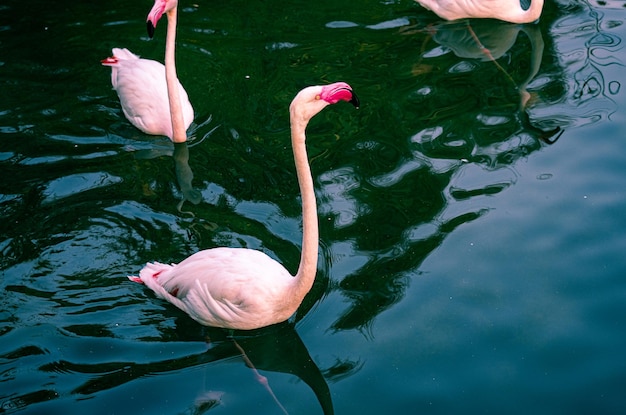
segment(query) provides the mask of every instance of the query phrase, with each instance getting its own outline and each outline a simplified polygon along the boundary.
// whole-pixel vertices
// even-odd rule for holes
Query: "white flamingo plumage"
[[[177,16],[177,0],[156,0],[147,18],[148,31],[151,37],[158,21],[165,12],[167,14],[168,22],[165,56],[165,65],[153,60],[143,59],[132,53],[128,49],[114,48],[112,57],[103,60],[101,64],[112,67],[112,84],[118,95],[124,115],[136,127],[147,134],[168,136],[176,144],[187,140],[186,131],[194,117],[194,112],[186,91],[176,76],[175,59],[175,43]]]
[[[113,56],[102,61],[102,64],[112,68],[111,82],[120,100],[122,111],[131,124],[146,134],[167,136],[173,141],[172,119],[165,77],[165,66],[155,60],[142,59],[125,48],[112,48]],[[182,107],[185,131],[194,119],[194,113],[186,92],[182,85],[178,82],[179,95],[182,100]]]
[[[303,230],[301,260],[297,273],[294,277],[279,263],[262,252],[250,249],[221,247],[201,251],[192,255],[178,264],[149,263],[140,271],[139,276],[128,276],[132,281],[142,283],[154,291],[157,296],[172,303],[203,325],[233,329],[248,330],[267,326],[287,320],[297,309],[313,285],[317,268],[318,246],[318,227],[317,210],[313,182],[305,145],[305,129],[310,119],[328,105],[341,101],[347,101],[358,107],[359,103],[350,86],[342,81],[329,85],[308,87],[299,92],[290,105],[291,138],[297,175],[302,201]]]
[[[415,0],[424,7],[432,11],[440,17],[447,20],[453,20],[467,18],[491,18],[514,23],[530,23],[536,21],[541,15],[544,3],[544,0],[531,0],[530,6],[525,10],[521,7],[520,0]]]

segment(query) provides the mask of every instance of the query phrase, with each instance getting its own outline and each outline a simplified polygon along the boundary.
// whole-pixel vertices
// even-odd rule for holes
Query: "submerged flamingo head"
[[[156,27],[157,23],[163,14],[177,7],[178,0],[155,0],[155,2],[147,17],[147,29],[149,37],[152,38]]]

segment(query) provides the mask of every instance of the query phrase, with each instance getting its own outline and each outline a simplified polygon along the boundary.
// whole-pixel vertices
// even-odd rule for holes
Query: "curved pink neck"
[[[175,7],[167,12],[168,25],[166,38],[165,61],[166,80],[173,134],[171,138],[173,142],[178,143],[185,142],[187,139],[179,93],[178,85],[178,81],[175,64],[175,46],[176,36],[177,14],[177,8]]]
[[[295,120],[292,116],[291,127],[292,144],[297,175],[302,201],[302,207],[303,227],[301,261],[297,272],[295,276],[295,291],[294,295],[300,302],[310,290],[313,284],[317,270],[317,266],[319,239],[317,209],[313,181],[307,155],[305,140],[305,132],[306,124]]]

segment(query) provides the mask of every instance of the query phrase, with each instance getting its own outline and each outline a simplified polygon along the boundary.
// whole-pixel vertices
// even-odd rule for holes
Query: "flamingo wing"
[[[244,329],[264,326],[266,321],[273,323],[288,301],[285,296],[294,279],[283,266],[262,252],[239,248],[216,248],[198,252],[178,264],[149,263],[140,272],[139,277],[128,277],[134,281],[141,280],[159,296],[175,305],[200,323],[209,326]]]
[[[173,134],[172,130],[170,109],[165,76],[165,67],[159,62],[147,59],[143,59],[124,48],[113,48],[113,57],[103,60],[101,64],[112,67],[112,84],[118,95],[125,117],[137,128],[145,133],[153,135],[163,135],[171,138]],[[189,127],[195,116],[187,94],[181,83],[178,81],[179,94],[182,105],[185,130]]]

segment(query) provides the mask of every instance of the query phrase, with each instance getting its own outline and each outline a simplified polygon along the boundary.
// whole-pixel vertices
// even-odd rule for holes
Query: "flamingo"
[[[199,251],[177,264],[168,265],[155,262],[149,263],[139,272],[139,276],[128,276],[131,281],[144,284],[159,297],[171,302],[201,324],[208,326],[242,330],[256,329],[285,321],[295,312],[313,285],[317,268],[318,246],[318,223],[313,181],[307,156],[305,130],[310,119],[328,105],[343,101],[351,102],[357,109],[360,103],[349,85],[341,81],[328,85],[306,87],[297,94],[289,107],[292,145],[297,176],[301,194],[303,225],[301,259],[297,272],[294,277],[278,262],[262,252],[250,249],[221,247]]]
[[[187,141],[186,131],[194,117],[194,112],[186,92],[176,75],[175,60],[175,44],[177,13],[177,0],[156,0],[147,18],[148,34],[152,37],[157,23],[163,13],[167,14],[168,24],[165,53],[165,65],[153,60],[143,59],[126,49],[114,48],[112,57],[102,60],[102,64],[112,68],[112,84],[118,95],[124,115],[136,127],[147,134],[168,136],[175,144]]]
[[[544,0],[530,0],[530,5],[526,11],[520,6],[520,0],[415,0],[424,7],[432,11],[443,19],[452,20],[467,18],[490,18],[497,19],[513,23],[528,23],[536,21],[541,16]]]

